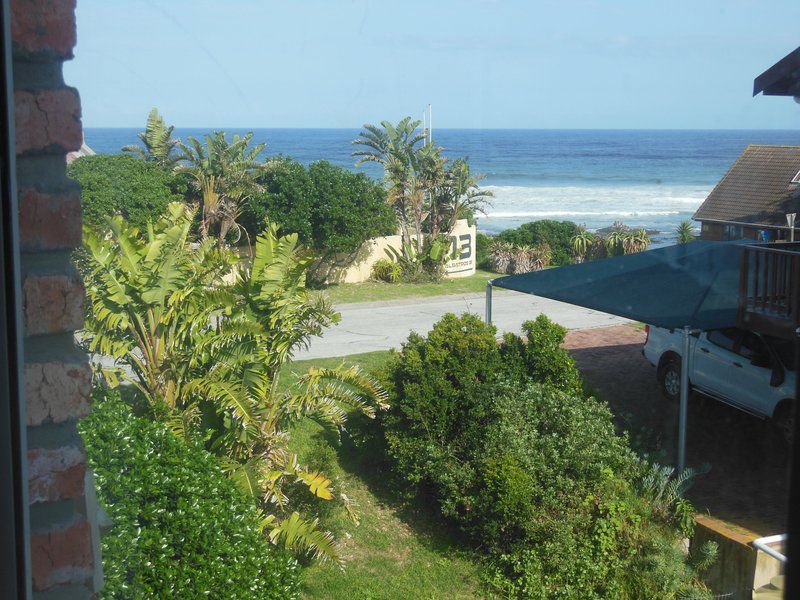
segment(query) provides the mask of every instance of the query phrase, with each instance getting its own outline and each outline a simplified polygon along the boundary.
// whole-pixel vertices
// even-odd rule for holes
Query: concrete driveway
[[[485,294],[468,294],[337,305],[343,319],[339,324],[325,330],[322,337],[313,339],[309,348],[298,353],[295,358],[299,360],[305,359],[341,356],[399,347],[413,330],[424,335],[446,313],[460,314],[470,312],[483,318]],[[555,301],[519,293],[495,290],[493,297],[493,321],[501,334],[508,331],[519,333],[521,324],[543,313],[556,322],[570,329],[594,328],[627,323],[627,319]]]

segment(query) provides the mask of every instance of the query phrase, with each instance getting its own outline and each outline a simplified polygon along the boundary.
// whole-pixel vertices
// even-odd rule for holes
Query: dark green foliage
[[[309,165],[308,174],[315,191],[315,199],[312,216],[313,234],[313,248],[327,252],[344,253],[356,252],[366,240],[375,237],[395,234],[397,227],[395,214],[387,204],[385,191],[381,185],[362,173],[355,173],[325,161],[319,161]]]
[[[582,389],[582,383],[574,361],[568,351],[562,347],[567,329],[551,321],[544,315],[539,315],[535,321],[527,321],[523,323],[522,328],[528,343],[524,343],[522,339],[512,334],[505,334],[501,352],[506,370],[513,369],[518,379],[529,377],[538,382],[552,385],[564,391],[580,394]]]
[[[220,471],[217,459],[199,446],[188,446],[163,425],[134,415],[116,393],[101,392],[96,395],[93,413],[81,422],[80,431],[86,445],[90,465],[95,473],[99,499],[115,525],[101,538],[105,582],[102,598],[228,598],[281,599],[299,597],[299,573],[296,561],[268,542],[260,530],[260,518],[251,501],[241,496],[234,483]]]
[[[389,463],[410,492],[420,494],[462,530],[488,559],[488,586],[502,598],[675,598],[688,591],[698,598],[706,597],[691,564],[676,547],[678,533],[672,526],[673,516],[655,504],[637,483],[648,472],[630,449],[626,437],[617,436],[608,405],[585,394],[574,361],[562,347],[565,330],[542,316],[523,325],[528,341],[506,334],[502,347],[497,344],[495,328],[472,315],[446,315],[425,338],[413,333],[387,369],[387,387],[390,391],[390,412],[380,418]]]
[[[362,173],[357,174],[324,161],[312,163],[307,170],[300,162],[280,157],[259,179],[265,190],[256,194],[245,204],[240,221],[251,235],[261,230],[266,218],[279,223],[283,234],[297,233],[302,243],[321,253],[353,253],[368,239],[396,232],[396,217],[386,202],[386,194],[382,186]]]
[[[312,214],[316,193],[308,173],[302,163],[286,158],[280,158],[273,161],[273,165],[260,176],[259,180],[264,190],[255,194],[244,204],[239,222],[243,225],[251,237],[262,230],[267,219],[280,225],[283,233],[297,233],[302,244],[311,245],[313,237]]]
[[[567,221],[540,220],[523,224],[519,228],[503,231],[497,237],[501,240],[519,246],[538,246],[545,243],[550,246],[552,253],[552,265],[570,264],[573,252],[571,240],[579,231],[578,225],[573,222]]]
[[[144,161],[131,155],[117,154],[98,154],[77,159],[67,167],[67,174],[80,183],[82,190],[81,197],[84,223],[93,226],[104,226],[106,218],[119,213],[133,226],[144,229],[148,221],[154,221],[161,217],[170,202],[182,200],[186,184],[177,179],[169,171],[159,167],[157,163]]]
[[[479,269],[490,269],[491,266],[490,261],[490,247],[493,239],[491,236],[478,232],[476,238],[476,267]]]

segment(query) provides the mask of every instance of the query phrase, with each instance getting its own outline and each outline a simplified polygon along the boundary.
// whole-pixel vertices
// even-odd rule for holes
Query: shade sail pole
[[[677,449],[678,459],[677,469],[679,474],[683,472],[685,468],[686,442],[688,409],[689,381],[690,327],[686,326],[683,329],[683,350],[681,360],[680,401],[679,410],[678,445]]]
[[[493,285],[492,280],[488,281],[486,286],[485,307],[485,320],[486,324],[492,324],[492,299]]]

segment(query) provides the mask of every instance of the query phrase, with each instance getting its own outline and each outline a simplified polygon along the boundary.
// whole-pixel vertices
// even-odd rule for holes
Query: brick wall
[[[76,420],[88,412],[91,375],[86,357],[74,347],[73,332],[83,324],[84,288],[70,262],[70,251],[80,243],[81,227],[80,194],[77,185],[65,176],[65,154],[81,147],[80,95],[62,81],[62,63],[71,58],[76,41],[75,0],[11,0],[11,14],[17,166],[25,339],[25,391],[31,531],[30,550],[34,598],[90,598],[100,583],[99,555],[90,475],[87,471],[85,453],[76,429]]]

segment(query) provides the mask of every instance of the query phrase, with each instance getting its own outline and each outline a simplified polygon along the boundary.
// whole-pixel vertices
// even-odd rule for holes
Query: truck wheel
[[[792,404],[788,402],[783,402],[778,408],[772,418],[772,424],[779,436],[791,447],[794,433],[794,413]]]
[[[680,398],[681,376],[681,361],[675,357],[671,357],[666,359],[659,371],[659,382],[664,396],[671,401],[678,402]]]

